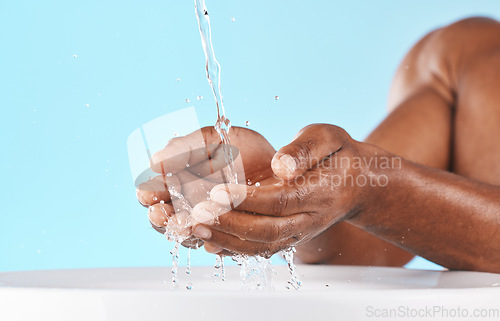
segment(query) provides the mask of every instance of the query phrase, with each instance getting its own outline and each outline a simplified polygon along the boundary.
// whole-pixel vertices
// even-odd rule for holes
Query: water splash
[[[191,274],[191,264],[190,259],[191,253],[191,249],[192,248],[188,247],[187,254],[187,259],[186,270],[186,274]]]
[[[242,289],[247,291],[260,290],[274,290],[273,277],[276,274],[273,268],[270,260],[261,256],[250,256],[240,254],[232,256],[232,258],[240,267],[240,276]]]
[[[172,256],[172,268],[171,272],[172,276],[172,284],[174,288],[178,288],[178,272],[179,252],[179,248],[180,242],[176,242],[175,246],[174,247],[170,252]]]
[[[301,281],[299,276],[296,270],[296,267],[294,263],[294,255],[295,249],[296,248],[292,247],[290,248],[282,251],[283,253],[284,258],[286,261],[288,265],[288,269],[291,277],[289,281],[288,280],[288,284],[287,289],[293,288],[297,291],[301,286]]]
[[[229,133],[231,128],[231,124],[225,113],[225,108],[223,102],[221,88],[221,69],[220,65],[216,59],[212,43],[210,21],[209,14],[204,0],[194,0],[196,17],[198,22],[202,45],[206,60],[205,68],[208,81],[211,87],[214,96],[217,109],[217,119],[214,127],[219,135],[222,144],[224,159],[227,165],[223,170],[225,183],[238,184],[237,176],[234,166],[232,150],[230,147]],[[272,278],[273,274],[275,274],[269,259],[259,256],[234,255],[233,260],[237,262],[240,267],[240,273],[243,288],[251,290],[260,289],[268,290],[273,289]],[[284,252],[285,260],[286,258],[291,276],[289,284],[296,289],[300,288],[301,283],[298,277],[293,260],[293,248]],[[217,270],[222,269],[222,280],[225,280],[224,260],[222,256],[217,256],[214,277],[220,276]],[[172,195],[178,197],[183,204],[183,196],[173,191]],[[191,213],[189,205],[187,205],[188,213]],[[274,99],[279,101],[279,96],[275,96]],[[245,126],[249,126],[249,121],[247,121]],[[254,185],[260,186],[259,181]],[[233,23],[236,20],[232,18]]]

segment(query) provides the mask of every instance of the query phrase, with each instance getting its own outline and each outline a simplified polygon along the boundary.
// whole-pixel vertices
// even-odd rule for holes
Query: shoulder
[[[500,23],[494,19],[483,17],[474,17],[463,19],[432,31],[415,44],[405,57],[397,69],[389,98],[389,109],[394,108],[409,95],[423,88],[430,88],[451,104],[454,99],[457,87],[460,80],[469,69],[469,65],[480,63],[482,56],[500,49]]]

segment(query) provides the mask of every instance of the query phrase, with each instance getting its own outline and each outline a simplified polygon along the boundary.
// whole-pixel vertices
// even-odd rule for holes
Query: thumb
[[[301,176],[307,171],[315,166],[325,158],[340,150],[347,134],[344,130],[336,126],[327,124],[313,124],[303,128],[296,136],[291,143],[279,149],[272,159],[271,166],[275,175],[284,180],[291,180]]]

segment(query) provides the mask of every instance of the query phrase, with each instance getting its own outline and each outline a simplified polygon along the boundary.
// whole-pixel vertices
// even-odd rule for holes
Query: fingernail
[[[292,156],[291,156],[287,154],[283,154],[279,159],[285,168],[291,173],[295,172],[297,166],[295,161]]]
[[[205,209],[201,208],[193,210],[192,214],[192,218],[198,222],[204,224],[208,225],[212,225],[214,222],[215,214]]]
[[[193,235],[199,238],[204,239],[208,239],[210,238],[212,234],[210,230],[210,229],[207,228],[201,225],[198,225],[193,232]]]
[[[156,207],[156,211],[154,206],[150,206],[148,210],[148,218],[151,223],[158,227],[164,227],[166,224],[166,218],[162,211],[157,208]]]
[[[212,200],[218,203],[225,205],[230,205],[231,203],[231,199],[230,194],[226,191],[222,189],[221,189],[217,191],[211,196]]]

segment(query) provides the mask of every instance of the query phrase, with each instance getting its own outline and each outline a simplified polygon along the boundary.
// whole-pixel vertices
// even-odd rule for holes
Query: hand
[[[372,169],[376,157],[385,157],[386,152],[374,146],[355,141],[342,129],[332,125],[316,124],[305,127],[289,145],[280,149],[272,159],[272,170],[281,180],[258,186],[235,185],[217,185],[210,192],[211,202],[202,202],[195,207],[192,215],[195,220],[194,235],[211,244],[211,252],[227,254],[234,253],[256,254],[269,256],[278,251],[310,240],[337,222],[348,219],[362,210],[372,196],[371,192],[379,183],[386,184]],[[212,218],[220,206],[228,206],[232,200],[243,200],[236,208],[220,216],[218,224]]]
[[[170,140],[165,148],[155,154],[151,160],[151,167],[154,172],[161,174],[140,185],[137,190],[137,196],[140,203],[149,208],[148,216],[153,227],[160,233],[170,232],[189,238],[182,244],[191,247],[195,247],[202,244],[198,239],[191,237],[191,228],[185,228],[189,215],[190,208],[203,201],[207,201],[211,189],[225,180],[221,173],[226,164],[219,136],[213,127],[205,127],[186,136]],[[239,184],[253,184],[257,182],[275,181],[270,165],[275,151],[269,143],[258,133],[246,128],[232,127],[230,131],[230,138]],[[184,204],[176,195],[171,195],[172,188],[181,194],[188,204]]]

